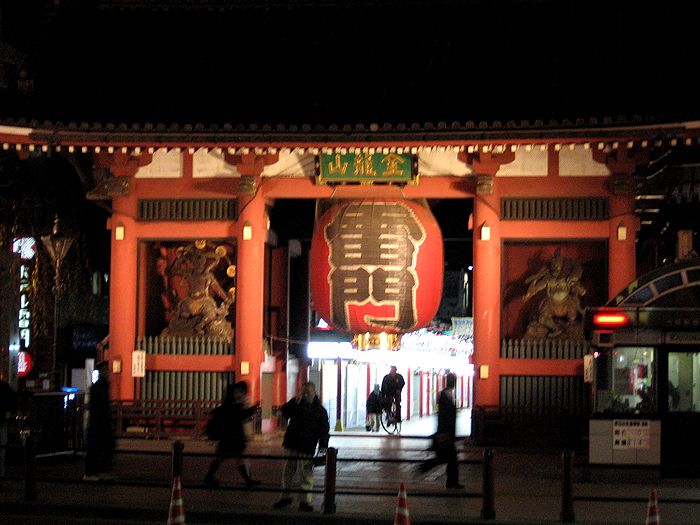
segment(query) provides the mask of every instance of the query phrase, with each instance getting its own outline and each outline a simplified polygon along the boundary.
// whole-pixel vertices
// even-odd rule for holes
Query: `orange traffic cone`
[[[652,489],[650,493],[649,501],[648,501],[645,525],[660,525],[661,523],[659,511],[657,498],[656,489]]]
[[[405,487],[403,482],[402,484],[401,482],[399,491],[398,496],[397,504],[395,512],[394,525],[411,525],[410,515],[408,505]]]
[[[174,476],[173,479],[171,497],[167,525],[185,524],[185,519],[184,504],[182,494],[181,476]]]

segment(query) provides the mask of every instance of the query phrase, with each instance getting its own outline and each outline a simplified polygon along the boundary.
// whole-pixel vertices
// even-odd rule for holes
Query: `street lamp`
[[[56,366],[58,341],[59,317],[59,300],[63,285],[60,271],[62,262],[74,239],[59,234],[59,219],[56,215],[54,222],[52,231],[50,235],[46,235],[41,237],[42,242],[54,264],[54,311],[51,380],[53,382],[59,378]],[[59,383],[63,383],[62,373]]]

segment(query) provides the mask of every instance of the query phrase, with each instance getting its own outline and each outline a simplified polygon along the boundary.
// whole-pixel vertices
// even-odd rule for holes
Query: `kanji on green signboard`
[[[412,155],[392,153],[385,154],[360,152],[344,154],[339,153],[329,154],[321,154],[317,166],[318,182],[325,183],[355,182],[370,184],[379,182],[406,183],[414,182],[414,160]]]

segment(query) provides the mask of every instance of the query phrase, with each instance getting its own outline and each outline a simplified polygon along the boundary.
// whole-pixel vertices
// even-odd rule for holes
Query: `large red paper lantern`
[[[348,201],[330,208],[318,221],[315,227],[311,249],[311,289],[315,308],[319,315],[337,330],[350,333],[378,332],[401,333],[413,331],[428,325],[435,315],[441,300],[443,276],[443,242],[439,226],[428,208],[411,201],[395,199],[369,199]]]

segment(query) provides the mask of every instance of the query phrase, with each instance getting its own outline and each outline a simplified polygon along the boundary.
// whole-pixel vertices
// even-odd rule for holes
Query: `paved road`
[[[188,523],[305,523],[335,521],[349,524],[392,523],[399,483],[406,483],[412,523],[485,523],[480,519],[482,483],[481,449],[465,446],[460,457],[470,462],[460,466],[461,480],[466,486],[464,491],[445,490],[444,467],[422,475],[415,472],[415,462],[427,457],[428,435],[434,430],[434,418],[429,418],[413,424],[406,422],[403,432],[420,438],[399,438],[361,432],[334,433],[330,444],[339,450],[337,512],[336,516],[273,511],[270,506],[277,499],[282,465],[279,459],[251,459],[251,470],[263,483],[258,491],[245,491],[235,469],[224,465],[221,470],[222,489],[207,490],[200,484],[214,446],[206,441],[186,440],[183,466],[183,494]],[[171,441],[120,440],[115,469],[117,479],[112,482],[88,483],[82,481],[83,458],[79,456],[43,460],[37,464],[38,498],[36,503],[24,504],[22,480],[5,480],[0,495],[0,523],[68,523],[141,524],[165,521],[170,498]],[[650,487],[658,487],[660,513],[665,523],[700,524],[700,480],[661,480],[654,469],[598,469],[576,468],[574,493],[579,498],[624,498],[629,501],[575,501],[576,522],[590,524],[643,524]],[[533,452],[498,449],[494,455],[496,523],[558,523],[561,507],[561,458],[558,452]],[[282,455],[279,436],[254,440],[248,451],[253,454]],[[315,470],[316,484],[315,507],[320,511],[322,503],[323,468]],[[370,461],[391,458],[408,462]],[[685,503],[670,503],[669,498],[682,499]],[[349,494],[361,491],[372,495]]]

